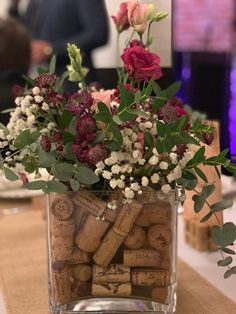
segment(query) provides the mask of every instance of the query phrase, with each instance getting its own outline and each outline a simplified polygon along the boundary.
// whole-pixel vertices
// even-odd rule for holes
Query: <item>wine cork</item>
[[[83,229],[79,230],[79,231],[76,237],[75,242],[78,247],[83,250],[83,251],[92,253],[96,251],[100,244],[102,236],[104,235],[108,228],[110,224],[109,222],[100,220],[101,219],[96,219],[96,217],[92,215],[88,215],[87,219],[84,225]]]
[[[147,237],[148,237],[148,241],[151,247],[155,248],[154,249],[162,251],[167,249],[171,243],[172,239],[171,229],[167,226],[165,225],[158,224],[151,226],[149,229]]]
[[[171,268],[171,264],[170,260],[171,260],[169,256],[161,256],[160,269],[170,270]]]
[[[161,303],[166,303],[167,301],[167,300],[169,293],[168,287],[157,287],[152,290],[151,297]]]
[[[200,251],[208,251],[209,243],[208,241],[210,237],[210,230],[208,224],[204,223],[199,223],[201,222],[196,221],[196,231],[195,229],[196,243],[195,248]]]
[[[143,268],[145,269],[132,269],[131,274],[131,281],[132,285],[139,286],[154,286],[158,287],[163,286],[168,286],[170,283],[170,272],[167,270],[147,269]]]
[[[96,283],[92,284],[92,295],[95,296],[121,296],[130,296],[131,294],[131,284],[129,283],[113,283],[95,284]]]
[[[130,268],[125,266],[121,264],[110,264],[107,268],[103,268],[99,266],[95,265],[93,267],[93,282],[96,283],[121,283],[130,282]]]
[[[150,226],[152,224],[170,224],[171,222],[171,207],[169,203],[167,202],[163,202],[159,201],[157,202],[152,204],[144,205],[144,206],[137,218],[134,224],[144,227]]]
[[[124,243],[126,247],[127,247],[130,249],[138,249],[142,247],[146,242],[146,234],[143,228],[138,226],[134,225],[128,235],[125,239]]]
[[[66,236],[62,237],[56,236],[52,236],[51,239],[51,246],[53,262],[54,261],[66,260],[70,258],[72,254],[74,244],[73,243],[73,237],[71,236]]]
[[[120,212],[117,217],[113,226],[113,231],[119,235],[125,237],[128,235],[134,223],[143,206],[142,204],[134,200],[133,200],[131,204],[126,203],[122,208]]]
[[[124,250],[124,259],[123,263],[125,266],[134,267],[159,267],[161,262],[160,252],[150,249],[141,249],[137,250]]]
[[[124,237],[119,235],[118,234],[114,232],[112,228],[110,228],[108,232],[103,239],[100,246],[93,256],[93,261],[94,259],[95,263],[105,268],[108,266],[112,259],[115,255],[120,246],[123,242],[124,241]]]
[[[105,202],[100,199],[95,195],[89,191],[85,190],[86,189],[82,189],[74,196],[73,201],[74,203],[85,210],[89,213],[97,217],[101,216],[106,208],[106,202]]]
[[[189,243],[194,249],[196,246],[196,219],[191,219],[190,222],[190,227],[189,225],[190,230],[189,235]]]
[[[74,234],[75,230],[75,224],[73,220],[72,219],[66,220],[59,220],[52,217],[51,222],[51,234],[55,236],[62,236],[60,237],[67,236],[71,236]]]
[[[89,280],[91,278],[92,274],[92,270],[91,266],[90,266],[86,264],[79,264],[77,265],[72,267],[71,272],[73,278],[81,282],[85,282]]]
[[[51,210],[54,217],[60,220],[65,220],[69,218],[72,214],[74,209],[74,206],[72,202],[67,196],[63,195],[59,196],[57,196],[53,201],[51,205]]]
[[[139,193],[136,197],[138,201],[139,202],[145,204],[149,204],[157,202],[158,198],[157,197],[157,191],[156,191],[149,187],[142,187],[142,193],[140,196]]]
[[[60,305],[67,303],[71,298],[71,289],[70,284],[68,267],[67,267],[65,262],[61,261],[58,261],[52,264],[52,289],[53,297],[56,303]]]
[[[71,286],[72,295],[76,300],[79,297],[86,297],[91,295],[91,284],[87,282],[85,282],[75,281]]]
[[[114,202],[114,200],[116,204],[116,208],[115,209],[111,209],[107,207],[104,212],[102,216],[106,220],[110,222],[114,222],[116,219],[123,205],[123,198],[122,193],[118,191],[114,191],[111,195],[111,197],[109,200],[109,202]]]
[[[76,227],[77,231],[78,230],[82,229],[88,216],[88,212],[81,208],[77,206],[74,211],[74,219]]]
[[[91,254],[83,251],[79,249],[75,249],[69,258],[70,259],[67,259],[68,264],[78,264],[89,263],[91,259]]]
[[[210,239],[208,241],[208,247],[209,251],[217,251],[219,248],[220,247],[216,244]]]
[[[153,288],[154,287],[146,286],[132,286],[132,296],[137,297],[147,298],[151,299],[151,295]]]

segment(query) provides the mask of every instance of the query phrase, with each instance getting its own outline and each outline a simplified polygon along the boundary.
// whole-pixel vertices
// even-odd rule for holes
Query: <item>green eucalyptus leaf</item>
[[[212,212],[210,212],[204,216],[200,221],[202,223],[203,223],[209,220],[212,216],[213,215]]]
[[[106,147],[111,151],[116,151],[120,149],[121,145],[117,143],[118,142],[113,140],[111,141],[106,142]]]
[[[61,163],[54,164],[52,168],[52,172],[53,176],[54,176],[60,181],[69,181],[73,175],[75,171],[75,167],[72,164],[60,162]]]
[[[6,167],[4,167],[3,170],[4,170],[4,174],[7,179],[11,181],[17,181],[19,178],[20,177],[13,172],[13,171]]]
[[[187,163],[186,167],[189,167],[203,163],[204,160],[205,162],[205,155],[204,157],[205,151],[205,146],[202,146],[195,154],[191,160]]]
[[[67,191],[67,186],[64,184],[56,180],[52,180],[47,182],[47,188],[48,192],[50,192],[63,193]]]
[[[211,229],[211,235],[213,242],[220,246],[226,246],[230,245],[235,241],[236,237],[236,226],[231,222],[227,222],[229,223],[226,223],[221,226],[213,226]]]
[[[226,253],[231,255],[235,255],[235,252],[232,250],[228,248],[224,247],[222,247],[221,250]]]
[[[131,113],[131,112],[127,107],[126,110],[120,113],[119,112],[119,117],[121,121],[126,122],[131,120],[135,118],[136,116],[136,114],[135,113]]]
[[[236,274],[236,266],[233,266],[233,267],[229,269],[225,272],[224,277],[226,279],[230,277],[231,275]]]
[[[224,200],[223,200],[213,204],[210,206],[211,210],[213,213],[216,212],[224,210],[233,206],[233,201],[228,199]]]
[[[66,110],[65,109],[62,113],[61,117],[61,121],[62,127],[63,129],[67,127],[71,121],[73,117],[73,114],[70,112]]]
[[[52,167],[52,166],[55,162],[56,161],[55,157],[54,152],[46,152],[41,148],[39,148],[38,155],[39,160],[38,158],[38,160],[41,166],[44,167]]]
[[[73,191],[77,192],[78,191],[80,187],[80,183],[76,180],[72,178],[69,182],[70,182],[70,185]]]
[[[222,260],[219,260],[217,263],[218,266],[224,267],[230,265],[233,261],[232,257],[230,256],[227,257]]]
[[[29,190],[40,190],[44,188],[47,184],[47,182],[43,180],[38,180],[34,181],[24,184],[23,187]]]
[[[73,145],[72,143],[68,143],[64,146],[63,153],[64,158],[68,159],[66,160],[77,161],[77,159],[73,151],[72,145]]]
[[[19,149],[22,149],[29,145],[30,145],[35,142],[36,142],[39,137],[40,137],[41,133],[37,131],[31,133],[29,129],[25,129],[27,130],[22,131],[16,138],[14,142],[14,146]]]
[[[21,162],[23,165],[26,171],[26,172],[31,173],[35,172],[38,168],[38,163],[37,159],[33,156],[25,156],[22,160]]]
[[[88,168],[84,166],[79,166],[78,171],[77,169],[76,177],[81,184],[90,185],[97,183],[99,180],[99,178],[92,169]]]

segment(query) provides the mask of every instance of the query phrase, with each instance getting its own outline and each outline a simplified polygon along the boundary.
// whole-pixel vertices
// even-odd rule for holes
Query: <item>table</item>
[[[29,210],[13,215],[5,215],[0,218],[0,290],[3,296],[5,310],[0,306],[0,314],[48,314],[47,301],[47,280],[46,251],[46,231],[45,222],[42,218],[42,211]],[[236,304],[220,292],[185,263],[179,260],[178,283],[178,304],[176,314],[232,314],[236,313]]]

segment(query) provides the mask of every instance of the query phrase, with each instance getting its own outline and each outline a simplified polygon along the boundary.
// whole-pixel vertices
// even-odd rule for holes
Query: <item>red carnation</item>
[[[121,57],[124,63],[124,66],[131,80],[143,81],[143,80],[147,81],[151,79],[159,79],[162,75],[162,71],[160,67],[160,59],[157,55],[146,50],[143,46],[139,45],[134,45],[133,47],[127,48],[124,51]]]

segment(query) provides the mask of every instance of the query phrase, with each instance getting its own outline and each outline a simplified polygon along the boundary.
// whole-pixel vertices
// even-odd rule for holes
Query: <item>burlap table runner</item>
[[[0,216],[0,287],[7,309],[7,314],[48,314],[47,287],[46,238],[45,221],[42,220],[42,212],[38,211],[27,211],[16,215]],[[179,272],[178,301],[177,314],[232,314],[236,313],[236,304],[221,293],[209,283],[184,263],[179,260]]]

